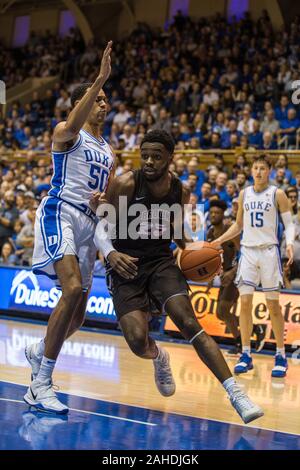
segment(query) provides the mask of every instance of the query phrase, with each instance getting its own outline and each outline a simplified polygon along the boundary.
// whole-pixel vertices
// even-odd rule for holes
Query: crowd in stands
[[[171,26],[165,31],[154,30],[144,24],[139,24],[129,37],[114,44],[112,56],[113,71],[105,89],[110,102],[104,135],[116,148],[129,150],[136,148],[145,132],[149,129],[159,127],[172,133],[179,149],[232,149],[238,147],[270,150],[277,149],[281,139],[285,136],[288,149],[297,146],[297,132],[300,127],[300,117],[298,107],[292,103],[293,82],[299,78],[300,40],[300,21],[298,17],[282,31],[275,31],[265,10],[255,23],[247,13],[243,20],[230,23],[219,15],[213,18],[194,21],[178,14]],[[99,59],[101,52],[93,41],[85,48],[79,32],[74,28],[64,40],[47,32],[42,37],[33,32],[26,46],[10,50],[3,48],[0,53],[0,73],[8,87],[16,84],[31,76],[57,75],[58,81],[42,98],[36,92],[31,102],[24,106],[14,103],[9,111],[8,118],[0,122],[0,136],[2,148],[39,149],[48,149],[53,129],[57,122],[66,117],[71,106],[70,94],[77,84],[94,79],[99,69]]]
[[[105,88],[109,101],[107,117],[102,133],[115,149],[125,151],[137,149],[145,133],[151,129],[162,128],[171,133],[175,139],[177,154],[171,168],[191,190],[193,203],[202,203],[207,213],[211,198],[219,198],[227,202],[226,222],[231,223],[236,216],[238,192],[251,182],[250,165],[243,155],[238,156],[231,172],[224,164],[222,150],[233,149],[276,150],[280,145],[280,139],[285,136],[287,148],[297,147],[297,132],[300,127],[300,115],[298,107],[292,103],[292,82],[300,77],[300,21],[297,16],[284,30],[275,31],[265,10],[255,23],[247,13],[242,21],[229,22],[219,15],[213,18],[194,21],[178,13],[173,23],[164,31],[153,30],[145,24],[139,24],[129,37],[114,44],[112,56],[112,75]],[[44,158],[35,160],[33,152],[41,150],[50,154],[52,132],[58,122],[66,118],[71,107],[70,94],[78,83],[93,81],[98,73],[101,50],[92,40],[86,48],[78,31],[73,29],[64,41],[48,32],[42,36],[32,33],[26,46],[18,49],[0,49],[0,74],[9,86],[14,86],[29,77],[57,75],[57,83],[41,98],[36,91],[31,102],[23,106],[16,102],[9,108],[6,117],[0,118],[0,158],[11,150],[25,150],[26,159],[25,164],[7,163],[0,165],[0,263],[30,265],[33,245],[33,226],[36,207],[49,188],[52,170]],[[290,199],[297,232],[294,268],[284,270],[286,278],[292,288],[300,275],[300,170],[294,175],[289,169],[284,151],[276,160],[271,176],[272,183],[285,191]],[[212,149],[215,153],[215,162],[204,171],[198,169],[201,149]],[[133,160],[124,158],[119,161],[117,175],[133,168]],[[179,152],[188,149],[198,150],[199,155],[187,159]]]

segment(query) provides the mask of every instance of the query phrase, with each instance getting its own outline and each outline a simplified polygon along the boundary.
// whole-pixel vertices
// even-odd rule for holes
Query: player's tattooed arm
[[[194,241],[193,240],[189,238],[184,229],[185,205],[189,204],[190,196],[190,189],[185,186],[182,186],[182,198],[181,202],[182,208],[182,216],[179,220],[175,218],[174,225],[174,232],[177,233],[182,233],[182,238],[174,238],[174,241],[181,250],[185,249],[187,243],[191,243]],[[181,226],[180,228],[178,225],[179,223]],[[179,228],[179,230],[176,229]]]
[[[244,190],[242,190],[239,195],[238,207],[238,211],[237,215],[236,222],[230,226],[228,230],[220,237],[212,242],[211,245],[216,248],[219,249],[224,242],[235,239],[240,234],[243,229],[243,202]]]
[[[92,86],[87,91],[83,97],[78,102],[70,113],[66,121],[60,122],[55,128],[53,136],[53,140],[56,151],[65,150],[64,144],[69,143],[74,143],[80,130],[86,121],[99,92],[107,80],[111,72],[111,60],[110,56],[112,48],[112,41],[109,41],[104,52],[101,63],[99,74]]]

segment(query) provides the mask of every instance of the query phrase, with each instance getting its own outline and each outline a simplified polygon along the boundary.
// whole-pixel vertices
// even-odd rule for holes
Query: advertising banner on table
[[[42,314],[48,316],[56,305],[61,295],[61,291],[55,286],[54,282],[44,276],[37,276],[29,269],[13,267],[0,267],[0,309],[2,312],[17,311]],[[94,277],[92,287],[88,301],[87,308],[87,319],[109,322],[117,322],[112,300],[107,290],[104,277]]]
[[[194,310],[198,320],[207,333],[213,336],[226,337],[231,338],[232,336],[227,330],[225,324],[217,318],[216,313],[219,292],[219,288],[212,288],[207,292],[207,286],[190,285],[191,289],[190,296]],[[300,340],[300,294],[284,292],[280,294],[280,302],[285,321],[285,343],[291,345]],[[252,316],[254,324],[260,324],[264,325],[265,333],[265,338],[267,342],[274,342],[274,335],[271,326],[269,313],[266,304],[264,292],[257,291],[254,295]],[[171,320],[167,317],[165,325],[165,331],[179,331]],[[235,310],[231,313],[239,316],[240,312],[240,299]]]

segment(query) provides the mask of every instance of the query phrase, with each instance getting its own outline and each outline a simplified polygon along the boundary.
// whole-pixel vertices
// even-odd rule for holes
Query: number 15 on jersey
[[[258,228],[263,227],[264,223],[263,218],[263,212],[252,212],[250,213],[251,221],[251,227],[256,227]]]

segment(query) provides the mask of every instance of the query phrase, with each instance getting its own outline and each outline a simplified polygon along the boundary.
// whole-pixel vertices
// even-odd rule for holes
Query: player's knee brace
[[[270,292],[265,292],[265,296],[266,300],[279,300],[279,291],[268,291]]]
[[[255,289],[254,286],[246,285],[247,284],[242,284],[238,286],[238,288],[240,296],[247,295],[251,295],[253,294]]]

